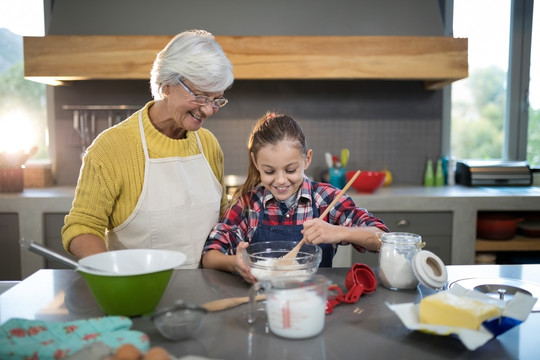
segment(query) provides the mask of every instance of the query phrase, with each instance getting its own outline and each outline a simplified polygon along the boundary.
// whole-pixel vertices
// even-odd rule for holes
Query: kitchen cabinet
[[[533,237],[521,235],[518,229],[518,233],[511,239],[507,240],[488,240],[480,238],[476,238],[475,249],[477,255],[486,254],[491,254],[495,255],[497,263],[502,264],[519,262],[520,263],[536,263],[540,262],[540,237]],[[516,213],[518,217],[523,216],[527,216],[527,214],[533,214],[537,217],[540,213],[536,212],[525,213],[521,212],[508,212],[509,214]]]
[[[55,252],[72,259],[76,261],[78,260],[75,257],[67,253],[63,247],[61,236],[61,230],[64,224],[64,218],[68,213],[44,213],[44,231],[45,235],[44,240],[44,245],[49,249]],[[47,259],[45,259],[45,268],[54,269],[65,269],[69,267],[58,263]]]
[[[476,218],[478,211],[509,211],[522,212],[529,211],[540,212],[540,187],[467,187],[459,185],[440,187],[406,186],[393,186],[383,187],[372,194],[362,194],[350,191],[350,195],[357,205],[382,218],[392,231],[407,231],[422,235],[427,245],[425,249],[434,251],[448,265],[468,264],[475,264],[476,228]],[[67,213],[71,208],[75,191],[75,187],[54,187],[42,189],[26,189],[21,193],[0,193],[0,214],[18,214],[18,236],[33,240],[43,245],[47,233],[47,245],[58,246],[58,251],[63,252],[60,242],[60,232],[63,215]],[[349,246],[341,246],[334,260],[335,267],[351,267],[351,261],[376,265],[378,260],[377,255],[369,253],[359,254]],[[21,276],[25,278],[45,266],[43,257],[28,251],[20,251]],[[44,224],[44,214],[54,214],[55,222]],[[399,227],[399,220],[404,217],[409,220],[408,226]],[[57,241],[52,238],[57,235]]]
[[[425,36],[227,36],[215,36],[233,64],[235,80],[333,79],[422,80],[427,89],[439,89],[452,82],[468,76],[468,40],[464,38]],[[64,81],[118,79],[148,79],[151,67],[157,53],[172,39],[173,35],[153,36],[143,36],[52,35],[43,37],[24,37],[24,74],[26,79],[57,85]]]
[[[475,246],[477,252],[508,252],[512,251],[516,252],[529,251],[540,251],[540,238],[527,237],[520,235],[516,235],[515,237],[509,240],[498,240],[500,241],[492,240],[476,239],[476,248]]]
[[[14,213],[0,213],[0,244],[1,248],[0,255],[0,281],[11,280],[21,280],[21,262],[19,240],[19,225],[18,214]]]
[[[380,218],[392,232],[403,232],[414,233],[422,236],[422,241],[426,243],[424,250],[429,250],[438,256],[446,264],[451,264],[452,228],[453,217],[451,212],[374,212],[373,215]],[[378,255],[371,253],[363,253],[353,252],[353,263],[364,263],[370,266],[378,266]]]

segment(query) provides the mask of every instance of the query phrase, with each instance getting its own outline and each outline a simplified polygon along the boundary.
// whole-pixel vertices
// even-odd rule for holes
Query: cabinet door
[[[405,232],[414,233],[422,236],[423,241],[427,245],[422,249],[431,251],[439,257],[447,265],[451,264],[452,216],[452,212],[401,212],[397,213],[391,212],[378,212],[373,215],[380,218],[392,232]],[[361,254],[357,252],[353,252],[353,263],[364,263],[370,266],[378,266],[378,255],[369,253]]]
[[[44,219],[45,237],[44,242],[46,247],[53,251],[77,261],[75,257],[67,253],[63,247],[61,236],[61,230],[64,224],[64,217],[68,214],[62,213],[44,213]],[[46,259],[45,262],[45,267],[52,269],[66,269],[67,267],[63,265],[53,261]]]
[[[14,213],[0,213],[0,246],[2,250],[0,252],[0,280],[21,280],[21,261],[19,239],[19,227],[18,214]]]

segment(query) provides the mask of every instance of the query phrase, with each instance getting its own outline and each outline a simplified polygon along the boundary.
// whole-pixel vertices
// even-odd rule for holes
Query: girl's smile
[[[277,200],[284,201],[296,193],[302,184],[305,168],[306,170],[311,162],[311,149],[305,158],[302,154],[296,142],[286,140],[273,145],[265,145],[258,151],[256,159],[253,153],[251,154],[253,162],[260,173],[261,182],[265,188],[269,190]]]

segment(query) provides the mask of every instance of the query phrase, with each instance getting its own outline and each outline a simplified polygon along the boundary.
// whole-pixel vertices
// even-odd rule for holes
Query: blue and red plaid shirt
[[[313,207],[317,206],[321,215],[338,194],[340,190],[326,183],[312,182],[305,176],[302,185],[298,192],[295,203],[284,213],[273,195],[261,185],[249,193],[250,206],[245,208],[238,202],[228,209],[224,214],[220,222],[214,226],[205,244],[203,253],[213,249],[218,250],[225,254],[234,255],[239,242],[245,241],[250,242],[258,226],[260,211],[265,211],[264,224],[273,226],[278,225],[301,225],[305,221],[313,218]],[[375,226],[386,232],[389,231],[382,221],[374,216],[365,209],[358,207],[350,197],[345,193],[331,210],[324,220],[331,224],[352,227]],[[367,249],[353,244],[358,251],[363,253]],[[312,204],[312,193],[315,204]],[[346,246],[349,243],[341,243]]]

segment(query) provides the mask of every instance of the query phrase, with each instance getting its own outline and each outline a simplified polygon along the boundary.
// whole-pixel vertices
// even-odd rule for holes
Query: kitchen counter
[[[459,185],[441,187],[393,186],[381,188],[373,194],[362,194],[349,190],[348,193],[360,207],[366,208],[371,212],[429,212],[446,211],[452,213],[452,229],[451,264],[474,264],[477,211],[540,211],[540,186],[524,187],[468,187]],[[21,193],[0,193],[0,214],[8,212],[19,214],[20,236],[41,243],[43,242],[43,213],[67,213],[71,207],[75,187],[54,187],[41,189],[34,188],[26,189]],[[42,268],[43,259],[27,251],[22,251],[21,256],[23,278]],[[351,247],[342,247],[336,257],[336,266],[351,266],[352,251]],[[399,231],[389,224],[391,231]]]
[[[388,211],[399,212],[428,212],[447,211],[452,213],[452,229],[451,264],[474,264],[475,259],[476,225],[478,211],[540,211],[540,187],[536,186],[526,187],[469,187],[458,185],[455,186],[435,187],[396,187],[392,186],[380,188],[375,194],[350,194],[357,204],[375,213]],[[392,224],[387,224],[392,231],[400,231]]]
[[[537,359],[537,334],[540,327],[540,312],[531,313],[525,322],[494,339],[474,351],[469,351],[455,338],[412,331],[405,328],[396,315],[386,306],[386,302],[393,304],[419,301],[433,291],[420,286],[415,290],[391,291],[379,285],[374,293],[362,296],[356,304],[340,304],[326,319],[325,327],[320,335],[306,340],[294,340],[282,339],[270,333],[265,321],[260,319],[250,326],[245,320],[246,305],[220,312],[208,313],[205,317],[196,339],[173,342],[168,341],[161,337],[148,318],[133,318],[133,329],[143,331],[150,337],[151,345],[164,347],[176,357],[190,354],[216,359],[354,359],[360,358],[395,359],[448,359],[463,358],[486,359]],[[21,318],[54,321],[64,321],[103,316],[82,277],[72,270],[40,270],[0,296],[0,325],[12,318]],[[249,286],[239,277],[228,273],[207,269],[203,270],[176,270],[159,306],[169,306],[178,298],[196,304],[227,297],[248,295]],[[540,277],[540,265],[471,265],[467,266],[448,266],[449,282],[468,277],[501,277],[536,282]],[[321,268],[318,273],[326,276],[344,290],[344,281],[349,268]]]

